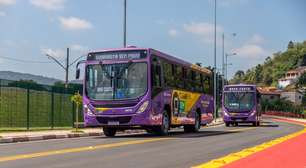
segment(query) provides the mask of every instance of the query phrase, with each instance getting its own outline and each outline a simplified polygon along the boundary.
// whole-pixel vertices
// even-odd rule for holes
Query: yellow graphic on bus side
[[[201,95],[202,94],[190,92],[177,90],[173,90],[172,99],[172,101],[174,101],[178,100],[179,101],[178,104],[179,104],[178,106],[179,114],[183,114],[183,116],[186,116],[189,112],[190,114],[191,110],[194,106],[200,97]],[[172,118],[172,123],[175,124],[181,124],[182,120],[181,122],[180,117],[182,115],[176,115],[174,114]],[[175,114],[175,110],[173,110],[174,112]],[[173,102],[172,102],[172,104],[175,103]]]

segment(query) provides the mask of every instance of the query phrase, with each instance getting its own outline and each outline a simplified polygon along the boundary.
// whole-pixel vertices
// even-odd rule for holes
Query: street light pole
[[[127,6],[127,0],[124,0],[124,16],[123,31],[123,37],[124,35],[123,39],[123,43],[124,49],[126,46],[126,15],[127,11],[126,13],[127,8],[126,10]]]
[[[224,66],[225,62],[225,60],[224,56],[225,58],[224,52],[225,48],[224,43],[225,37],[223,36],[225,36],[223,32],[222,37],[222,76],[223,74],[222,83],[222,90],[225,84],[224,73],[225,75],[225,64]]]
[[[64,69],[65,73],[65,88],[68,88],[69,76],[69,70],[70,66],[72,66],[77,61],[83,57],[85,56],[83,55],[81,56],[76,59],[69,64],[70,51],[69,48],[67,48],[66,63],[65,65],[63,64],[53,56],[52,56],[48,54],[45,55],[50,59],[51,59],[56,63],[62,68]]]
[[[228,61],[228,57],[231,56],[237,55],[237,53],[234,53],[230,54],[226,53],[225,56],[225,68],[226,66],[225,71],[225,78],[227,81],[228,77],[227,78],[228,71],[228,64],[229,66]]]
[[[217,63],[216,56],[216,30],[217,18],[216,14],[217,16],[217,0],[214,0],[214,74],[213,72],[214,76],[214,117],[216,120],[217,116],[217,106],[216,108],[217,104],[216,102],[217,96],[217,92],[216,81],[217,83],[216,79],[217,75],[216,77],[217,70],[216,63],[217,65],[216,61]]]

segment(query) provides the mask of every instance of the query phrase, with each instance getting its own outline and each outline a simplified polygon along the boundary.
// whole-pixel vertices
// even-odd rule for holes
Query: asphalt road
[[[148,134],[121,135],[114,138],[98,137],[92,137],[73,139],[65,139],[44,141],[28,142],[13,144],[0,144],[0,168],[110,168],[128,167],[135,168],[153,168],[157,167],[164,168],[182,168],[194,166],[208,161],[243,149],[249,147],[301,130],[302,126],[286,123],[277,122],[265,119],[263,126],[259,127],[246,126],[232,127],[227,128],[223,125],[209,128],[205,127],[200,130],[202,132],[186,134],[179,130],[172,131],[170,137],[159,137]]]

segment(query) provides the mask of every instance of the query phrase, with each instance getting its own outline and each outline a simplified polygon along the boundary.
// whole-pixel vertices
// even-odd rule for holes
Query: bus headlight
[[[88,105],[85,104],[83,107],[84,111],[87,115],[92,116],[94,115],[90,109],[89,109]]]
[[[250,116],[254,116],[256,114],[256,110],[253,110],[251,114],[250,115]]]
[[[149,104],[149,101],[145,101],[139,108],[137,112],[137,113],[141,113],[145,111],[147,108]]]
[[[225,111],[223,111],[224,116],[229,117],[231,116]]]

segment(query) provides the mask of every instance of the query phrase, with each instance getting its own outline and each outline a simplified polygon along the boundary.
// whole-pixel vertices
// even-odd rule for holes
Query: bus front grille
[[[129,123],[132,117],[130,116],[124,116],[120,117],[98,117],[96,118],[98,122],[102,124],[106,124],[110,121],[114,121],[118,122],[117,121],[121,124]]]
[[[104,104],[102,105],[94,104],[92,105],[96,108],[113,108],[128,107],[132,107],[137,105],[137,103],[125,103],[123,104]]]

